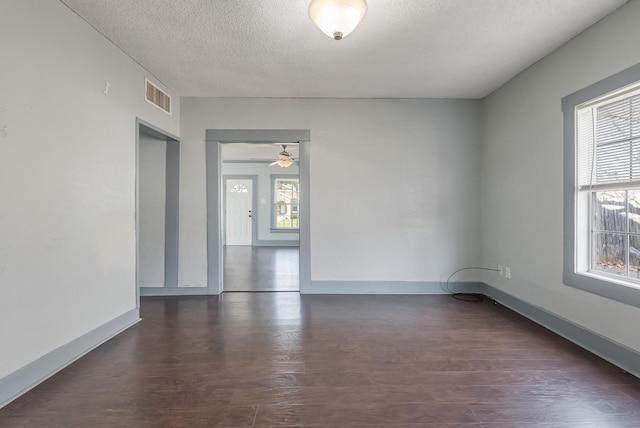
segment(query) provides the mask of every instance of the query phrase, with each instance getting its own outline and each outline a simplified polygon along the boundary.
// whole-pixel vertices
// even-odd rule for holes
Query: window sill
[[[278,229],[271,228],[270,231],[272,233],[299,233],[299,229],[282,229],[278,228]]]
[[[640,285],[620,280],[619,279],[591,272],[565,272],[563,280],[565,285],[595,294],[600,296],[636,307],[640,308]]]
[[[604,272],[590,271],[586,271],[584,272],[577,272],[577,274],[589,277],[594,278],[601,281],[613,283],[622,286],[629,287],[635,289],[640,293],[640,284],[633,281],[629,281],[622,278],[618,276],[608,274]]]

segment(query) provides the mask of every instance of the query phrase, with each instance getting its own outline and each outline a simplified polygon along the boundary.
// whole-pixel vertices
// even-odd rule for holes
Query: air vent
[[[171,97],[147,79],[145,79],[145,87],[146,85],[145,95],[146,101],[152,104],[161,109],[171,115]]]

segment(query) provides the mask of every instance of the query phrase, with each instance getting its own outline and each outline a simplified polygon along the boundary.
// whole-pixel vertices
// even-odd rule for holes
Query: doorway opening
[[[180,160],[180,143],[178,138],[137,118],[136,124],[136,286],[138,301],[140,295],[156,295],[177,294],[178,288],[179,190]]]
[[[207,240],[207,270],[208,290],[209,294],[219,294],[223,292],[224,276],[224,227],[223,204],[224,206],[222,147],[228,144],[237,143],[253,144],[268,143],[282,145],[287,145],[298,142],[298,170],[300,191],[298,236],[299,248],[299,292],[304,294],[313,292],[311,284],[310,231],[310,130],[218,129],[207,129],[206,134],[206,166]],[[256,220],[254,214],[254,222],[263,220]],[[262,204],[261,200],[257,201]]]
[[[272,142],[255,141],[238,143],[224,142],[220,144],[222,199],[220,214],[222,221],[222,292],[300,291],[299,218],[299,169],[297,160],[284,168],[274,163],[281,148]],[[288,150],[295,160],[298,153],[298,143],[289,143]]]

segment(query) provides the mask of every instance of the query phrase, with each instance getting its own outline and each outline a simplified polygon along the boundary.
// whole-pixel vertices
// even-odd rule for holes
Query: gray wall
[[[640,2],[632,1],[519,75],[483,101],[482,164],[482,235],[484,264],[509,266],[512,270],[512,279],[491,275],[486,276],[486,282],[531,304],[538,306],[631,348],[640,351],[640,338],[637,327],[640,323],[640,309],[600,297],[563,285],[562,278],[563,246],[563,130],[561,98],[639,62],[640,18]]]
[[[139,256],[138,264],[139,278],[139,287],[164,287],[165,283],[165,223],[167,142],[141,133],[139,140],[139,223],[138,234]]]
[[[144,101],[144,77],[154,78],[60,2],[33,0],[2,0],[0,4],[0,51],[3,57],[0,72],[0,127],[7,127],[0,134],[0,359],[0,379],[91,331],[136,309],[136,233],[135,229],[136,147],[136,116],[173,134],[179,135],[180,105],[174,93],[174,115],[170,116]],[[106,80],[111,84],[108,94],[104,93]]]
[[[330,281],[438,281],[459,267],[480,263],[479,222],[479,102],[463,100],[359,100],[182,98],[182,143],[180,274],[182,282],[206,285],[206,227],[204,141],[206,129],[311,129],[310,209],[311,219],[311,279]]]

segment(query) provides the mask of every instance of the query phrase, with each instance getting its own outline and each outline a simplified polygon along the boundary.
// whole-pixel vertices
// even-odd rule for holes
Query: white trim
[[[593,269],[588,271],[576,271],[576,275],[581,275],[592,279],[605,281],[614,283],[618,285],[627,287],[635,289],[640,291],[640,281],[625,277],[617,276],[613,274],[607,274],[606,272],[598,271]]]
[[[636,181],[621,182],[615,183],[607,183],[588,185],[582,185],[578,187],[578,192],[584,192],[606,190],[632,190],[640,188],[640,181],[636,180]]]
[[[639,88],[636,81],[635,83],[631,83],[619,89],[609,93],[605,94],[593,99],[576,106],[576,110],[587,108],[596,107],[600,107],[608,105],[621,100],[627,98],[635,96],[640,95],[640,86]]]

